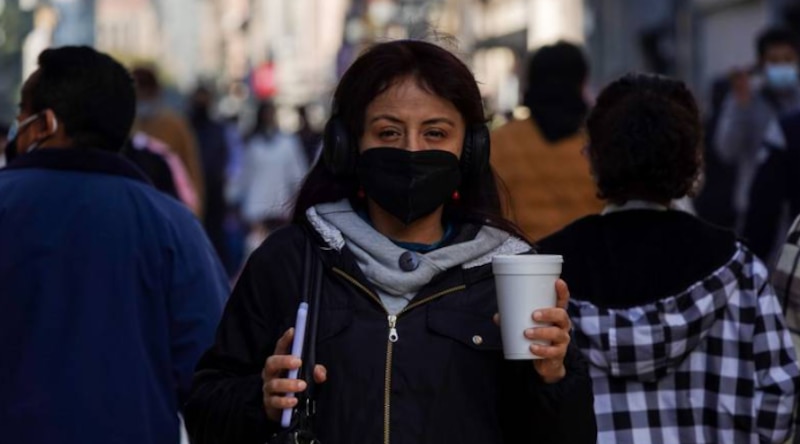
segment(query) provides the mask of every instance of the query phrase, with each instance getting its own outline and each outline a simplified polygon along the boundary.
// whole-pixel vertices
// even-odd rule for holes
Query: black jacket
[[[800,213],[800,111],[796,111],[783,117],[780,121],[780,128],[785,138],[785,147],[776,147],[765,141],[768,156],[759,167],[750,191],[749,205],[745,223],[744,236],[752,250],[764,261],[771,263],[778,247],[782,245],[785,232],[780,223],[784,204],[788,206],[789,222]]]
[[[317,344],[317,362],[326,366],[328,380],[318,388],[316,430],[323,444],[385,443],[400,444],[446,443],[595,443],[596,433],[592,393],[586,363],[573,347],[566,358],[567,376],[557,384],[544,384],[529,361],[504,361],[499,329],[491,319],[497,310],[490,264],[467,270],[459,268],[447,270],[422,289],[398,317],[396,327],[399,340],[390,343],[388,317],[374,289],[364,277],[346,246],[340,252],[323,246],[319,251],[325,268]],[[185,414],[188,431],[195,444],[224,443],[263,443],[279,426],[267,420],[263,409],[260,371],[282,333],[293,325],[301,289],[302,252],[307,231],[295,224],[272,234],[250,258],[230,298],[213,347],[201,359]],[[474,236],[476,230],[462,228],[456,238]]]

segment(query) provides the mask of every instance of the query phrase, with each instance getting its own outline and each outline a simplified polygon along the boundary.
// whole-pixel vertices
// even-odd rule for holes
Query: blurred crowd
[[[234,279],[247,256],[273,231],[288,223],[292,207],[292,200],[321,146],[321,132],[310,123],[306,106],[281,109],[272,99],[249,100],[233,109],[223,110],[224,97],[211,86],[201,83],[188,94],[182,107],[173,106],[165,99],[157,70],[149,66],[137,66],[131,70],[137,93],[136,116],[132,135],[122,153],[139,166],[159,189],[183,202],[202,222],[207,234],[230,276]],[[283,125],[279,120],[279,111],[284,111]]]
[[[185,203],[200,220],[232,279],[252,250],[271,232],[288,222],[294,196],[321,148],[322,130],[319,120],[310,121],[308,106],[285,107],[270,99],[247,98],[232,106],[226,91],[219,91],[213,84],[200,82],[176,107],[174,99],[168,101],[155,66],[136,66],[131,69],[137,93],[135,125],[122,153],[138,165],[159,189]],[[800,106],[797,82],[797,46],[793,32],[779,28],[765,30],[754,43],[755,65],[736,69],[713,82],[710,104],[705,113],[704,170],[692,192],[673,204],[744,237],[765,261],[773,263],[793,215],[800,213],[800,200],[791,181],[795,175],[784,171],[784,157],[795,155],[787,146],[787,134],[796,126],[788,115]],[[563,42],[541,49],[528,65],[518,113],[489,114],[495,147],[492,161],[509,196],[504,203],[505,215],[522,227],[531,240],[538,240],[582,216],[603,208],[583,160],[582,120],[594,102],[589,83],[590,63],[580,47]],[[0,122],[2,143],[10,125]],[[548,146],[540,152],[529,149],[533,146]]]
[[[613,400],[625,393],[655,391],[653,380],[670,380],[674,390],[694,375],[726,373],[721,362],[732,356],[739,362],[756,362],[769,377],[758,375],[776,401],[757,412],[762,443],[788,440],[799,374],[787,332],[800,333],[800,275],[798,271],[800,224],[800,38],[792,29],[766,28],[753,41],[754,65],[732,71],[714,82],[712,103],[702,119],[692,93],[679,81],[653,75],[621,77],[596,99],[589,84],[592,63],[581,46],[564,40],[545,45],[528,56],[518,114],[489,116],[490,164],[495,175],[501,213],[531,245],[567,258],[564,275],[573,291],[585,299],[571,308],[572,323],[591,339],[578,343],[594,365],[595,396],[613,412],[605,417],[596,411],[601,436],[613,443],[618,411],[638,407]],[[155,241],[169,250],[168,259],[155,264],[143,291],[161,287],[159,266],[165,268],[176,287],[206,296],[218,310],[255,250],[279,229],[293,223],[296,198],[313,167],[323,165],[324,142],[333,137],[313,114],[312,105],[287,107],[269,98],[245,100],[241,106],[227,107],[225,94],[210,83],[198,83],[178,107],[167,100],[158,70],[151,66],[131,66],[135,106],[132,129],[126,135],[110,123],[96,131],[104,137],[80,139],[78,129],[92,119],[111,122],[119,116],[102,117],[102,96],[96,108],[67,118],[58,100],[64,85],[54,81],[51,93],[42,86],[58,76],[46,71],[52,51],[40,59],[41,70],[26,83],[20,117],[0,131],[9,135],[2,162],[9,170],[37,162],[45,168],[87,170],[132,177],[141,172],[156,189],[180,202],[195,218],[191,219],[136,186],[99,182],[79,188],[113,206],[113,190],[135,197],[136,204],[118,213],[129,222],[139,217],[147,220],[128,237],[109,235],[104,226],[123,222],[73,215],[97,223],[95,237],[83,241],[112,243],[127,254],[121,261],[140,262]],[[753,328],[756,341],[767,350],[754,359],[752,353],[675,344],[671,351],[660,350],[669,338],[645,344],[638,335],[616,357],[622,366],[602,368],[606,358],[589,336],[596,314],[611,306],[620,332],[645,318],[660,328],[658,316],[647,310],[677,294],[687,296],[676,303],[680,327],[662,334],[685,334],[691,344],[706,341],[706,330],[721,345],[738,328]],[[171,342],[171,353],[192,342],[200,350],[208,346],[219,314],[183,306],[187,298],[171,300],[164,318],[186,308],[186,317],[163,336],[171,341],[204,319],[207,324],[202,339]],[[74,160],[65,152],[55,168],[52,154],[40,146],[75,143],[122,144],[121,155],[136,167],[134,172],[112,159]],[[716,298],[723,288],[734,288],[744,301],[766,295],[780,301],[780,307],[742,305],[734,315],[730,304],[697,314],[685,307],[705,307],[703,298]],[[6,175],[7,200],[27,216],[31,206],[14,200],[13,193],[38,182]],[[79,273],[81,261],[47,257],[64,277]],[[85,264],[108,273],[97,281],[123,279],[125,271],[106,264]],[[53,189],[74,184],[67,175],[50,178]],[[29,261],[39,260],[34,248],[13,244]],[[648,362],[644,347],[667,355],[663,362]],[[13,261],[0,257],[0,270],[12,276]],[[625,421],[657,427],[631,412]],[[37,286],[39,282],[20,283],[20,295]],[[718,395],[737,397],[720,382]],[[59,197],[47,201],[58,218]],[[43,111],[27,112],[48,100],[54,101]],[[192,232],[195,220],[200,222],[205,236]],[[614,385],[628,364],[625,384]],[[445,193],[458,206],[458,191]],[[208,258],[204,237],[216,257]],[[224,278],[218,275],[217,259],[224,269]],[[684,357],[704,359],[701,366]],[[742,283],[751,278],[762,288]],[[731,379],[748,379],[744,371]],[[641,373],[642,362],[653,367]]]

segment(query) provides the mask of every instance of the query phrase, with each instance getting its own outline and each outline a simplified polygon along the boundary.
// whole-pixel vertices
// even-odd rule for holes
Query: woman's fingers
[[[307,383],[300,380],[281,377],[287,371],[300,368],[302,361],[298,357],[287,355],[294,336],[294,329],[289,328],[281,337],[276,344],[274,354],[266,359],[262,373],[262,401],[268,417],[275,421],[279,420],[281,409],[293,407],[297,402],[296,398],[283,396],[287,393],[295,393],[306,389]]]
[[[567,330],[571,328],[570,320],[568,314],[564,308],[551,308],[539,310],[533,313],[533,321],[551,324],[560,328]]]
[[[562,279],[558,279],[555,285],[557,298],[556,307],[566,309],[569,301],[570,295],[566,282]]]
[[[554,359],[557,364],[562,363],[565,355],[566,350],[566,346],[563,344],[556,346],[551,346],[535,344],[530,345],[530,351],[535,355],[545,359]]]
[[[531,328],[526,330],[524,334],[527,339],[534,340],[550,341],[554,345],[565,343],[568,343],[570,339],[569,334],[560,328],[554,327],[541,327],[537,328]]]
[[[287,393],[297,393],[306,389],[307,385],[305,381],[297,379],[276,378],[264,383],[264,391],[271,396],[279,396],[281,397]]]
[[[277,343],[273,355],[284,355],[289,353],[291,344],[293,340],[294,336],[294,328],[289,328],[280,338]]]
[[[316,365],[314,371],[314,376],[315,382],[319,384],[324,383],[327,379],[327,369],[322,365]]]

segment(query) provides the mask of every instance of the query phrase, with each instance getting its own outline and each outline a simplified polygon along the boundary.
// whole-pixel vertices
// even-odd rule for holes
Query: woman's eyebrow
[[[403,121],[399,118],[395,116],[388,114],[380,114],[370,119],[370,123],[373,123],[379,120],[388,120],[394,123],[403,123]]]
[[[438,117],[434,118],[428,119],[422,122],[425,125],[441,124],[443,123],[451,126],[455,126],[455,124],[451,119],[444,117]]]

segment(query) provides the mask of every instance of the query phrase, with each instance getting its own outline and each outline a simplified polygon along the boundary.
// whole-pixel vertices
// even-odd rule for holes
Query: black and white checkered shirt
[[[791,226],[772,275],[772,283],[785,309],[786,320],[790,329],[795,335],[800,335],[800,215]]]
[[[728,263],[680,294],[642,306],[620,309],[599,308],[585,301],[573,300],[570,309],[575,328],[575,339],[590,363],[599,433],[597,443],[755,443],[783,443],[792,431],[792,415],[800,374],[794,351],[778,299],[768,280],[767,268],[748,250],[740,244]]]

